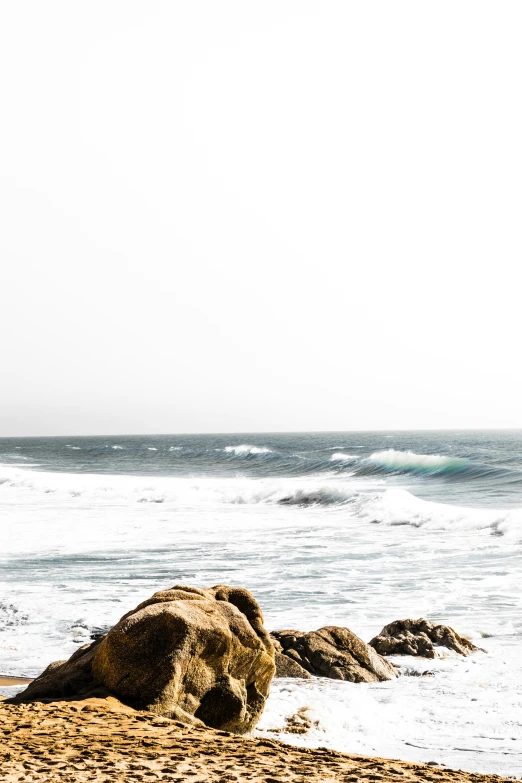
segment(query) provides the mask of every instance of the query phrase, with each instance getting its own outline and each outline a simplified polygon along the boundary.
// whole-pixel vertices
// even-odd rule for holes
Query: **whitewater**
[[[420,761],[435,761],[466,770],[522,776],[522,432],[469,433],[331,433],[286,435],[154,436],[95,438],[0,439],[0,673],[35,676],[52,660],[65,658],[154,591],[176,584],[205,586],[223,583],[248,587],[260,603],[268,630],[291,628],[310,630],[331,624],[347,626],[367,641],[394,619],[423,617],[448,624],[486,650],[464,659],[446,652],[437,660],[395,657],[403,675],[396,681],[367,685],[325,680],[276,680],[256,733],[293,743]],[[306,735],[288,734],[285,721],[303,707],[313,723]]]

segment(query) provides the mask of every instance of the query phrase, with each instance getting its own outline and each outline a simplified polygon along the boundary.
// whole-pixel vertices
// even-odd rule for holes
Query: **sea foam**
[[[468,508],[420,499],[407,490],[399,488],[391,488],[368,499],[363,499],[360,505],[360,516],[373,523],[380,523],[392,526],[405,526],[437,531],[484,531],[495,536],[505,536],[515,541],[522,541],[522,509],[506,510]]]
[[[522,765],[522,728],[518,713],[522,689],[513,676],[518,665],[510,655],[499,655],[500,644],[490,639],[488,655],[479,654],[467,659],[452,656],[434,661],[403,657],[391,659],[404,670],[416,670],[417,676],[404,676],[392,683],[365,685],[318,679],[300,682],[284,679],[275,681],[266,707],[255,734],[275,738],[294,745],[316,747],[320,745],[351,753],[392,757],[417,762],[436,760],[451,767],[478,772],[492,768],[499,774],[510,776]],[[290,719],[297,714],[304,717],[309,727],[301,734],[292,733]],[[493,675],[498,686],[492,690],[485,687]],[[423,677],[422,672],[429,668],[432,676]],[[514,655],[516,646],[507,649]]]

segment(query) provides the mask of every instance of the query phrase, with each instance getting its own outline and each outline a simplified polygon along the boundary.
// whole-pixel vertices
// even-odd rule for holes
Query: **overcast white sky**
[[[0,1],[0,178],[1,338],[0,435],[466,427],[522,427],[521,297],[522,201],[522,6],[521,2],[292,0],[143,0],[35,1]]]

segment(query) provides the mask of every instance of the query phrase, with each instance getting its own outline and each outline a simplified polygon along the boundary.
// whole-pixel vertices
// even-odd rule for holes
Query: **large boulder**
[[[468,640],[460,636],[450,626],[438,625],[424,619],[413,620],[406,619],[393,622],[385,626],[378,636],[374,637],[369,643],[380,655],[404,655],[419,656],[433,659],[437,657],[436,646],[445,647],[467,657],[472,652],[485,650],[474,645]]]
[[[77,650],[69,660],[52,664],[17,697],[18,701],[88,696],[101,685],[129,706],[191,723],[197,723],[243,734],[253,728],[262,713],[275,669],[273,644],[263,625],[263,618],[257,602],[247,590],[219,585],[206,589],[178,586],[157,593],[124,616],[105,636]]]
[[[281,645],[282,654],[313,675],[353,682],[374,682],[390,680],[398,676],[398,670],[347,628],[332,626],[328,626],[312,632],[303,632],[292,630],[277,631],[272,633],[272,637]]]

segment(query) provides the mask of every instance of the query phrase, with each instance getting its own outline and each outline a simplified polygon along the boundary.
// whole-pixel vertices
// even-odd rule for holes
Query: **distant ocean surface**
[[[257,732],[292,743],[420,761],[437,761],[466,770],[522,776],[522,431],[454,432],[379,432],[0,439],[0,674],[36,675],[52,660],[63,659],[154,591],[179,583],[201,587],[222,583],[247,587],[260,602],[268,630],[291,628],[309,630],[330,624],[347,626],[367,641],[394,619],[423,617],[450,625],[488,651],[465,659],[449,654],[439,660],[396,658],[404,676],[390,683],[364,685],[317,679],[309,681],[276,680]],[[304,735],[285,734],[285,718],[306,706],[315,725]]]

